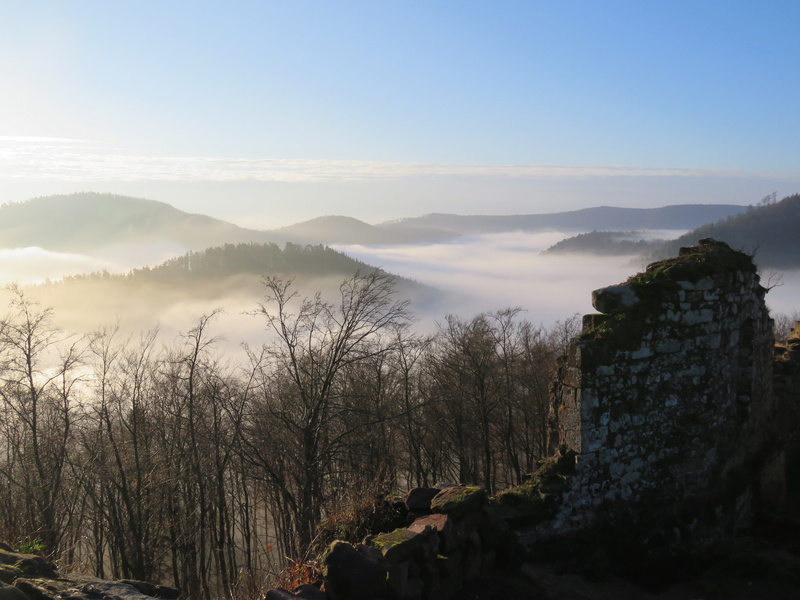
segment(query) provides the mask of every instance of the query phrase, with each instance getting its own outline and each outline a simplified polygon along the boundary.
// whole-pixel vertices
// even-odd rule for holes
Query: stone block
[[[10,584],[16,579],[25,576],[20,569],[11,565],[0,564],[0,582]]]
[[[483,550],[478,532],[474,532],[465,542],[463,546],[463,565],[464,577],[467,582],[472,581],[480,577],[483,558]]]
[[[17,588],[7,585],[0,583],[0,600],[30,600],[30,598]]]
[[[95,600],[99,598],[103,600],[152,600],[152,597],[142,593],[132,586],[128,584],[115,581],[107,581],[83,575],[70,575],[70,579],[21,578],[15,581],[15,586],[31,598],[38,600]]]
[[[438,555],[435,560],[439,570],[440,578],[443,579],[456,579],[461,577],[462,571],[462,552],[460,548],[456,548],[447,555]]]
[[[456,519],[472,512],[478,511],[487,504],[488,498],[485,490],[479,487],[465,486],[455,486],[443,490],[435,497],[431,503],[431,512],[448,514]]]
[[[400,528],[388,533],[380,534],[373,538],[372,545],[380,551],[388,564],[394,564],[412,555],[426,540],[426,533],[417,533],[404,528]]]
[[[19,570],[24,577],[33,578],[56,578],[58,575],[54,568],[42,558],[35,555],[19,553],[6,550],[0,550],[0,564],[14,567]]]
[[[485,549],[481,566],[481,572],[480,576],[484,578],[490,575],[493,570],[494,570],[497,553],[494,549]]]
[[[390,597],[395,598],[404,598],[406,593],[409,579],[409,564],[406,562],[400,562],[389,567],[388,571],[387,582]]]
[[[457,546],[460,542],[455,532],[452,518],[448,515],[439,513],[417,518],[407,529],[412,532],[422,534],[427,531],[436,532],[439,544],[438,551],[445,553],[449,552],[453,548]]]
[[[438,583],[427,588],[423,593],[424,600],[441,600],[453,598],[458,598],[457,593],[463,588],[463,581],[459,578],[455,579],[440,579]]]
[[[375,561],[346,542],[334,541],[323,559],[323,572],[326,583],[326,588],[334,600],[344,599],[365,600],[386,595],[386,579],[387,571],[386,566]]]
[[[431,507],[431,502],[440,490],[436,488],[431,488],[420,487],[409,490],[404,497],[404,504],[409,511],[429,511]]]
[[[625,284],[596,289],[592,293],[592,304],[597,311],[601,313],[612,314],[626,311],[639,304],[641,300],[633,287]]]

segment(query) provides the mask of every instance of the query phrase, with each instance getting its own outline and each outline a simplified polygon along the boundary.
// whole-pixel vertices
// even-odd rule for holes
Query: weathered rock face
[[[134,580],[108,581],[80,574],[60,575],[41,557],[13,552],[6,544],[0,544],[0,600],[60,600],[64,599],[77,600],[150,600],[154,598],[171,599],[178,598],[179,593],[177,589]]]
[[[770,452],[775,404],[772,392],[772,321],[763,300],[765,293],[750,257],[713,240],[702,240],[698,246],[683,249],[678,257],[655,263],[626,283],[594,292],[595,307],[610,314],[585,316],[583,335],[573,343],[554,387],[552,440],[579,451],[576,472],[560,499],[557,518],[541,526],[535,535],[562,534],[605,522],[639,523],[652,533],[654,523],[665,523],[675,541],[719,537],[748,515],[754,488],[752,477]]]
[[[460,596],[465,585],[497,569],[511,569],[517,552],[517,537],[487,504],[488,498],[484,489],[466,486],[454,486],[442,489],[418,488],[409,492],[405,498],[409,519],[408,526],[371,536],[363,543],[354,545],[343,541],[334,541],[323,558],[324,592],[310,588],[293,592],[283,589],[270,590],[267,600],[307,599],[326,598],[330,600],[419,600],[428,599],[445,600]]]

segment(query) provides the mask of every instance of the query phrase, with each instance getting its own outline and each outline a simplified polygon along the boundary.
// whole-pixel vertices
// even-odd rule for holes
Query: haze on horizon
[[[0,203],[81,191],[109,192],[163,201],[187,212],[205,214],[251,228],[276,228],[323,215],[344,214],[372,223],[435,212],[466,214],[533,214],[607,205],[644,208],[687,203],[752,204],[773,191],[780,197],[800,191],[800,163],[797,159],[799,80],[793,76],[800,58],[794,27],[800,20],[800,4],[784,1],[753,3],[723,0],[659,3],[579,1],[567,5],[536,0],[491,3],[332,1],[197,3],[118,0],[110,2],[44,0],[5,6],[0,41]],[[465,313],[541,301],[530,319],[550,321],[587,309],[592,286],[612,284],[641,267],[540,259],[541,238],[509,235],[462,241],[459,246],[392,249],[346,249],[358,256],[422,281],[448,282],[462,299]],[[146,252],[116,248],[102,256],[67,255],[34,249],[0,250],[5,281],[104,269],[119,271],[179,255],[181,248],[153,246]],[[487,287],[487,264],[497,272]]]
[[[113,3],[44,1],[5,6],[0,44],[0,202],[74,191],[112,192],[166,201],[184,210],[219,217],[248,227],[271,228],[327,214],[347,214],[371,223],[432,212],[471,214],[539,213],[602,205],[651,207],[680,203],[751,203],[776,190],[780,197],[800,189],[797,149],[799,82],[793,75],[800,56],[794,29],[800,14],[797,2],[679,1],[667,3],[502,1],[493,3],[333,1],[198,3],[119,0]]]

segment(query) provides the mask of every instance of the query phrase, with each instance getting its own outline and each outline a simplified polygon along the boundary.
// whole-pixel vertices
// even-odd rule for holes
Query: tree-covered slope
[[[26,287],[27,293],[44,306],[53,307],[61,323],[68,330],[89,333],[99,325],[123,321],[128,331],[149,329],[156,323],[170,323],[177,328],[187,328],[187,316],[207,313],[220,307],[234,320],[244,311],[252,310],[263,296],[265,278],[276,276],[285,281],[294,280],[294,288],[301,297],[311,297],[318,292],[325,297],[335,297],[342,282],[358,273],[366,275],[376,271],[375,267],[324,246],[302,246],[288,243],[282,250],[275,244],[242,243],[225,245],[178,256],[153,267],[136,268],[125,274],[98,272],[67,277],[62,280]],[[440,302],[440,292],[411,280],[395,276],[395,285],[399,298],[413,300],[416,306],[429,306]]]
[[[700,227],[658,248],[651,257],[656,259],[675,255],[680,247],[694,244],[699,239],[709,237],[726,242],[735,248],[754,255],[756,261],[760,266],[784,269],[796,269],[800,267],[800,194],[794,194],[774,203],[768,203],[738,215]]]
[[[142,282],[146,281],[159,282],[169,285],[182,285],[193,281],[201,282],[239,275],[296,277],[351,276],[358,271],[364,273],[373,271],[376,267],[350,257],[343,253],[321,245],[305,246],[289,243],[282,249],[275,244],[239,243],[213,247],[200,251],[192,251],[164,262],[154,267],[145,267],[134,269],[126,274],[112,275],[97,273],[68,277],[64,280],[69,283],[104,280]]]
[[[599,255],[627,255],[640,254],[657,246],[663,242],[656,240],[647,240],[640,237],[641,232],[619,232],[592,231],[584,233],[562,240],[548,248],[544,252],[553,254],[566,253],[579,253]]]

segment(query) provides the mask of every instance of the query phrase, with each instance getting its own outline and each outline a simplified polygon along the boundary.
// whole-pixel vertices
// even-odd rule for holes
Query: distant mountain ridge
[[[476,215],[470,216],[436,213],[383,224],[388,229],[400,229],[406,227],[429,227],[463,235],[486,233],[498,233],[510,231],[532,231],[554,229],[561,231],[609,231],[655,229],[689,229],[746,211],[747,206],[724,204],[686,204],[652,208],[627,208],[604,206],[554,213],[509,215]]]
[[[366,245],[435,243],[467,235],[521,231],[612,231],[642,229],[689,229],[740,213],[747,207],[736,205],[677,205],[648,209],[619,208],[607,206],[555,213],[520,215],[458,215],[434,214],[371,225],[352,217],[340,216],[324,216],[286,227],[267,231],[245,228],[208,216],[186,213],[162,202],[110,194],[86,193],[48,196],[0,206],[0,249],[36,246],[52,251],[82,253],[117,244],[150,244],[160,242],[172,242],[190,251],[232,243],[362,244]]]
[[[320,217],[290,226],[270,231],[275,239],[332,244],[398,244],[433,243],[464,236],[519,231],[534,232],[551,230],[568,231],[608,231],[654,229],[687,230],[746,211],[746,206],[725,204],[715,205],[690,204],[642,209],[603,206],[564,212],[520,215],[463,215],[436,213],[370,225],[351,217],[333,216]]]
[[[351,217],[336,215],[330,215],[316,218],[268,232],[275,238],[298,242],[312,242],[327,244],[362,244],[367,245],[428,243],[447,240],[459,236],[455,232],[428,226],[411,224],[407,226],[396,227],[392,223],[372,225]]]

